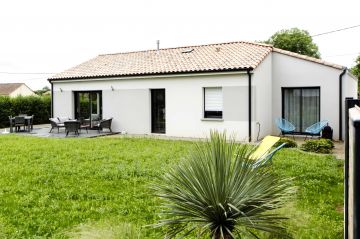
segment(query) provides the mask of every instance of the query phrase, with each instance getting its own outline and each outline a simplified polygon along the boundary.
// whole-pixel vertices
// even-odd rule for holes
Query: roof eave
[[[47,79],[50,83],[54,81],[62,81],[64,80],[69,81],[74,80],[89,79],[104,78],[125,77],[143,77],[147,76],[152,77],[150,76],[168,75],[172,75],[193,74],[207,73],[228,72],[234,72],[251,71],[255,68],[251,67],[244,67],[246,68],[227,69],[223,69],[219,70],[219,69],[210,70],[192,71],[172,72],[149,73],[137,74],[124,74],[104,75],[83,76],[79,77],[69,77],[49,78]]]
[[[339,70],[343,70],[345,67],[337,64],[328,62],[323,60],[308,56],[299,54],[294,52],[289,51],[278,48],[273,47],[272,53],[273,52],[281,54],[292,57],[306,61],[318,64],[329,67],[334,68]]]

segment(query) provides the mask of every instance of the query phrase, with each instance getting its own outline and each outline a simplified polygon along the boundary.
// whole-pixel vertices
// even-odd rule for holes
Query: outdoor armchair
[[[29,132],[33,130],[34,115],[30,115],[32,116],[28,116],[31,118],[26,121],[26,126],[27,124],[28,130]]]
[[[288,120],[281,118],[277,118],[275,122],[277,126],[281,132],[280,136],[281,135],[290,134],[293,134],[295,130],[295,126],[290,122]]]
[[[89,119],[85,119],[82,117],[79,118],[80,124],[80,132],[82,128],[83,129],[86,129],[87,134],[88,133],[88,129],[91,128],[90,121]]]
[[[92,127],[97,125],[99,124],[101,120],[101,116],[98,114],[91,114],[90,119],[91,123],[90,127],[91,125]]]
[[[57,128],[58,129],[58,133],[59,133],[59,129],[62,127],[65,127],[64,122],[59,122],[61,121],[57,118],[49,118],[50,124],[51,124],[51,128],[49,132],[50,134],[54,128]]]
[[[23,126],[24,127],[24,131],[25,131],[25,117],[23,116],[16,116],[14,120],[15,131],[20,131],[21,126]]]
[[[305,129],[305,133],[308,135],[314,136],[319,135],[322,130],[328,123],[327,119],[322,121],[318,122],[312,125]]]
[[[65,121],[64,124],[65,128],[66,136],[68,136],[69,132],[73,132],[76,134],[74,135],[79,135],[80,123],[80,121]]]
[[[103,130],[105,128],[109,129],[110,132],[112,132],[111,127],[112,119],[114,118],[108,118],[110,119],[106,119],[100,120],[100,121],[96,126],[98,127],[98,131],[100,134],[100,130]]]

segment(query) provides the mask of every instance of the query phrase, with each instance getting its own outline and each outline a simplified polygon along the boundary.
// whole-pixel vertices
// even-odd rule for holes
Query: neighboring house
[[[0,83],[0,96],[7,96],[11,97],[22,96],[26,96],[37,95],[24,83]]]
[[[53,115],[80,118],[113,117],[113,130],[118,131],[125,131],[132,134],[162,134],[179,137],[206,137],[210,129],[227,130],[228,133],[234,133],[237,139],[254,141],[270,134],[280,134],[274,121],[282,116],[295,124],[299,133],[303,132],[309,125],[321,120],[328,120],[330,125],[334,130],[334,139],[342,139],[344,134],[344,97],[357,97],[357,80],[344,67],[321,60],[279,49],[264,44],[247,42],[226,43],[102,55],[56,75],[49,79],[52,86]]]

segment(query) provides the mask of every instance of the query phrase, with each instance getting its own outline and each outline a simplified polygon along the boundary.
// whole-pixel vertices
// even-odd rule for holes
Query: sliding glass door
[[[90,124],[91,128],[93,128],[102,118],[102,92],[100,91],[81,91],[77,92],[74,92],[75,104],[75,115],[76,119],[83,121]]]
[[[320,87],[306,87],[304,88],[282,88],[282,114],[284,118],[293,123],[296,128],[296,132],[302,133],[308,127],[316,122],[320,121]]]

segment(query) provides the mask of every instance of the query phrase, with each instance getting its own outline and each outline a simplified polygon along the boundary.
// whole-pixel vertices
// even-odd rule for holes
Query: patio
[[[118,134],[117,132],[111,132],[107,130],[98,132],[100,131],[96,130],[93,130],[89,129],[87,133],[85,128],[77,135],[73,133],[69,133],[67,137],[66,135],[64,127],[60,129],[59,133],[58,134],[57,130],[53,130],[50,134],[49,132],[51,128],[51,124],[43,124],[41,125],[35,125],[33,126],[33,130],[31,132],[25,131],[16,132],[17,135],[31,136],[49,138],[91,138],[105,136],[111,135]],[[9,133],[10,133],[10,128],[0,129],[0,134]]]

